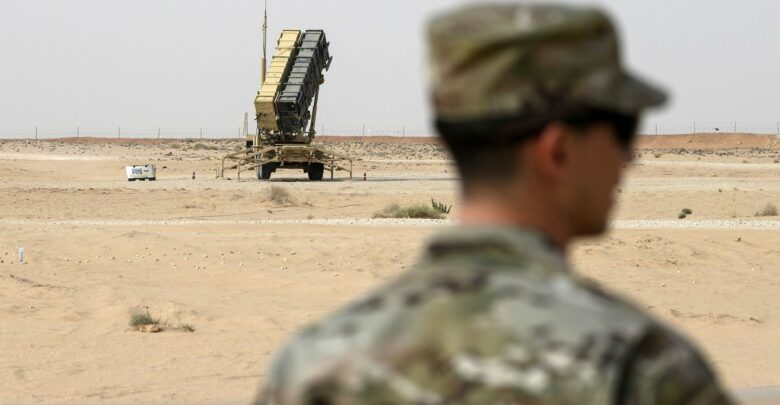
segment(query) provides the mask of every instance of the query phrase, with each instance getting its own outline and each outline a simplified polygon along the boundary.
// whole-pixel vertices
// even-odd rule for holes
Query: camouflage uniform
[[[541,235],[529,230],[495,227],[455,227],[434,238],[420,262],[404,276],[302,332],[277,355],[256,404],[491,404],[731,404],[700,354],[687,341],[641,311],[573,276],[562,253]],[[438,119],[454,122],[511,114],[540,118],[571,101],[626,113],[634,113],[663,101],[664,94],[624,72],[620,66],[617,41],[608,17],[595,10],[555,6],[493,5],[472,7],[435,19],[430,28],[434,108]]]
[[[484,404],[730,404],[700,355],[685,340],[636,309],[574,277],[560,252],[532,231],[495,228],[461,228],[434,238],[420,264],[400,279],[304,331],[278,355],[258,404],[446,404],[451,403]]]

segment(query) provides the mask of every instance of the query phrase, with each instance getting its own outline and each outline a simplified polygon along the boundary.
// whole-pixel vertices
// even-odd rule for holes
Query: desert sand
[[[112,139],[66,139],[50,141],[0,141],[0,404],[247,404],[255,394],[274,351],[300,327],[409,269],[428,236],[447,229],[457,215],[457,180],[445,150],[435,138],[322,138],[324,146],[354,156],[355,176],[351,182],[338,172],[335,180],[311,183],[301,171],[278,171],[270,182],[259,182],[246,172],[240,181],[229,171],[224,179],[215,178],[221,156],[241,145],[241,140],[137,141]],[[780,143],[776,137],[744,135],[643,136],[620,190],[612,230],[602,237],[578,242],[570,254],[578,274],[626,297],[687,334],[701,346],[729,388],[746,392],[759,387],[780,386],[780,302],[776,299],[780,283],[780,216],[756,216],[769,202],[780,207]],[[388,204],[429,204],[431,198],[454,205],[449,221],[370,220]],[[124,176],[125,165],[155,163],[159,169],[157,182],[128,182]],[[164,324],[161,333],[141,333],[128,326],[132,312],[147,311]],[[271,187],[286,191],[288,198],[271,199]],[[25,263],[18,263],[17,248],[25,247]],[[676,218],[684,207],[694,211],[686,219]]]

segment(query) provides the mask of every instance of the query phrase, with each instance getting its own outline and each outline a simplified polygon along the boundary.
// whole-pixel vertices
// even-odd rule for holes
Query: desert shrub
[[[186,324],[182,324],[176,329],[178,329],[185,332],[195,332],[195,329],[193,325],[192,324],[184,323]]]
[[[396,204],[391,204],[382,209],[383,210],[374,214],[373,218],[395,218],[395,216],[401,209],[400,205]]]
[[[405,218],[428,219],[443,219],[444,215],[431,207],[423,205],[415,205],[417,206],[412,206],[401,209],[397,214],[397,218]]]
[[[443,203],[439,202],[432,198],[431,200],[432,208],[438,212],[442,214],[449,214],[452,208],[452,205],[447,205]]]
[[[654,157],[657,158],[659,158],[664,155],[661,153],[654,153]]]
[[[285,188],[278,186],[272,185],[269,192],[269,197],[271,201],[280,205],[284,204],[288,204],[292,202],[291,197],[289,193]]]
[[[402,207],[397,204],[393,204],[386,207],[380,212],[375,214],[373,218],[397,218],[401,219],[405,218],[420,219],[444,219],[444,214],[429,206],[423,205],[417,205],[405,207]]]
[[[771,203],[767,203],[765,207],[755,213],[755,216],[759,217],[770,216],[777,216],[778,214],[778,210],[776,206],[775,205]]]
[[[691,215],[693,213],[691,209],[687,208],[683,208],[681,211],[681,213],[687,215]]]
[[[682,212],[678,214],[678,219],[684,219],[688,216]]]
[[[135,327],[141,327],[147,325],[160,325],[160,320],[152,316],[148,310],[141,312],[136,312],[131,314],[130,326]]]
[[[196,150],[215,150],[218,149],[214,146],[204,145],[206,144],[201,143],[197,143],[193,145],[192,148]]]

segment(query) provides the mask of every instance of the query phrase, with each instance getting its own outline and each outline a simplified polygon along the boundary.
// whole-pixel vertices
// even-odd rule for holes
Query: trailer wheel
[[[271,178],[271,174],[273,173],[275,168],[273,164],[267,164],[259,166],[256,170],[258,180],[268,180]]]
[[[323,179],[324,169],[324,165],[321,163],[312,163],[308,169],[308,176],[309,180],[314,181],[320,181]]]

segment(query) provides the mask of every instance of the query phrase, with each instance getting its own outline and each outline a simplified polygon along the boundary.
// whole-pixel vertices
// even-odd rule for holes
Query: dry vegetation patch
[[[293,201],[291,196],[289,192],[284,188],[280,186],[272,185],[269,191],[269,199],[273,202],[280,205],[284,205],[291,204]]]
[[[415,205],[406,207],[402,207],[398,204],[392,204],[387,206],[381,211],[373,215],[375,218],[422,219],[444,219],[445,215],[432,207],[425,205]]]
[[[181,323],[177,326],[173,326],[167,322],[162,322],[160,318],[154,317],[148,309],[141,311],[135,311],[131,313],[129,324],[133,330],[148,333],[157,333],[166,330],[171,330],[187,332],[194,332],[195,330],[194,326],[188,323]]]
[[[130,324],[132,328],[138,331],[145,332],[154,333],[162,331],[160,324],[160,319],[152,316],[148,310],[131,313]]]
[[[763,208],[755,213],[756,218],[757,217],[761,217],[776,216],[778,215],[778,211],[777,207],[773,204],[771,203],[767,203],[764,208]]]

